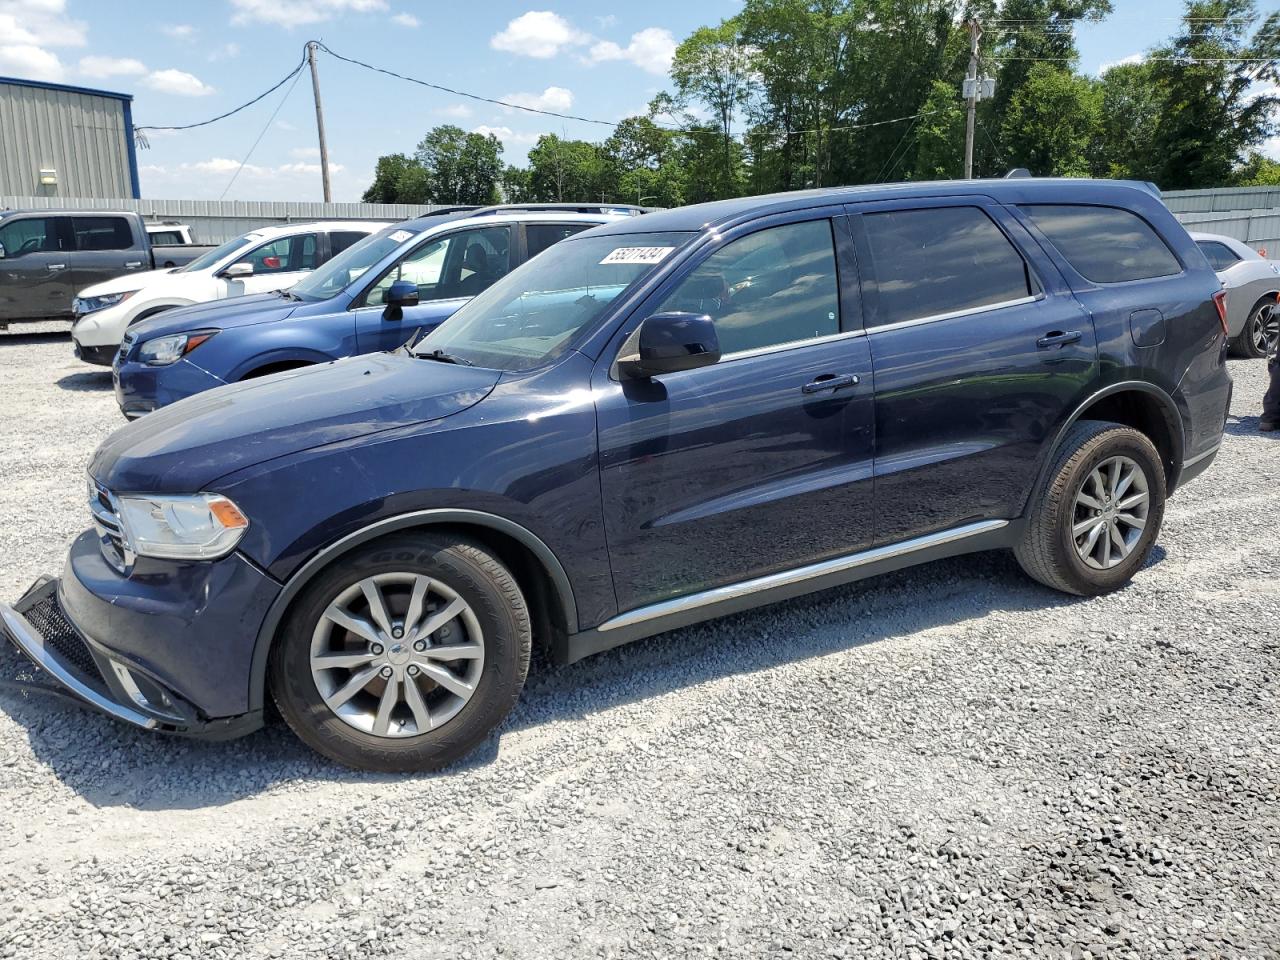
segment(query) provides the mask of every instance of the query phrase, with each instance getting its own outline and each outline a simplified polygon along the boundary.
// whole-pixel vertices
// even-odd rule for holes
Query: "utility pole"
[[[968,69],[967,80],[968,91],[965,147],[964,158],[964,179],[971,179],[973,175],[973,160],[976,106],[979,96],[979,63],[978,54],[981,31],[980,25],[976,18],[970,20],[968,24],[970,35],[970,51],[971,55]]]
[[[323,198],[325,203],[332,203],[329,164],[317,65],[315,56],[317,44],[313,41],[307,44],[307,57],[310,68],[316,116],[322,178]]]

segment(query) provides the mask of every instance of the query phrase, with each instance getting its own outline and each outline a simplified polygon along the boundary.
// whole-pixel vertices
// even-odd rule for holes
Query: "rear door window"
[[[1226,270],[1241,260],[1231,249],[1221,242],[1211,241],[1197,241],[1197,245],[1205,255],[1214,271]]]
[[[1176,275],[1181,272],[1181,265],[1163,240],[1147,222],[1130,211],[1113,207],[1078,205],[1028,205],[1021,208],[1081,276],[1095,283],[1114,283]]]
[[[121,217],[74,217],[72,221],[77,249],[83,251],[99,251],[126,250],[133,247],[133,235],[128,221]]]
[[[530,223],[525,226],[526,234],[527,257],[531,258],[558,242],[597,224],[589,223],[566,223],[540,224]]]
[[[335,231],[330,233],[330,240],[331,256],[335,256],[366,237],[369,234],[352,231]]]
[[[863,218],[874,265],[878,298],[875,322],[880,325],[945,315],[1026,298],[1040,289],[1021,254],[984,211],[976,207],[952,206],[865,214]]]
[[[726,244],[695,268],[665,300],[656,312],[674,311],[707,314],[713,319],[723,355],[833,335],[840,331],[838,280],[830,219],[823,219],[768,228]]]

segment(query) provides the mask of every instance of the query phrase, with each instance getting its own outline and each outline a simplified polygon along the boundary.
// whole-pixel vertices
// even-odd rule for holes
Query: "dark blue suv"
[[[339,762],[377,770],[429,770],[461,757],[497,727],[520,693],[535,642],[561,664],[661,631],[935,558],[1009,547],[1032,577],[1060,591],[1091,596],[1120,588],[1143,566],[1160,528],[1167,495],[1209,466],[1220,444],[1232,385],[1226,372],[1223,295],[1208,262],[1151,189],[1138,184],[1024,179],[851,188],[734,200],[631,218],[574,236],[500,280],[415,346],[208,391],[127,425],[101,445],[88,468],[93,527],[74,542],[60,579],[41,581],[1,616],[11,640],[73,693],[120,719],[148,728],[222,738],[257,728],[268,696],[305,742]]]

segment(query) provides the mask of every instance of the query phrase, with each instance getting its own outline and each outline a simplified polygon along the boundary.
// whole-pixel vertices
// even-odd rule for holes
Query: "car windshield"
[[[210,268],[234,252],[248,246],[256,236],[252,234],[239,237],[229,241],[204,254],[174,272],[194,272]]]
[[[527,262],[463,306],[451,319],[413,346],[415,355],[439,353],[477,366],[510,371],[528,370],[564,353],[579,332],[593,324],[619,295],[640,280],[695,234],[686,232],[615,234],[567,239]]]
[[[328,299],[336,295],[368,270],[409,240],[420,235],[420,231],[408,229],[401,225],[389,227],[365,238],[350,247],[313,272],[297,284],[290,288],[290,293],[307,300],[317,301]]]

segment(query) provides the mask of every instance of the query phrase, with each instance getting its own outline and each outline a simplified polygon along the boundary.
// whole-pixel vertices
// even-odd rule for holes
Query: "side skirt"
[[[560,637],[553,642],[552,657],[558,664],[570,664],[586,657],[652,635],[938,559],[987,550],[1009,548],[1017,542],[1022,533],[1023,521],[986,520],[888,545],[875,548],[641,607],[619,614],[597,627]]]

